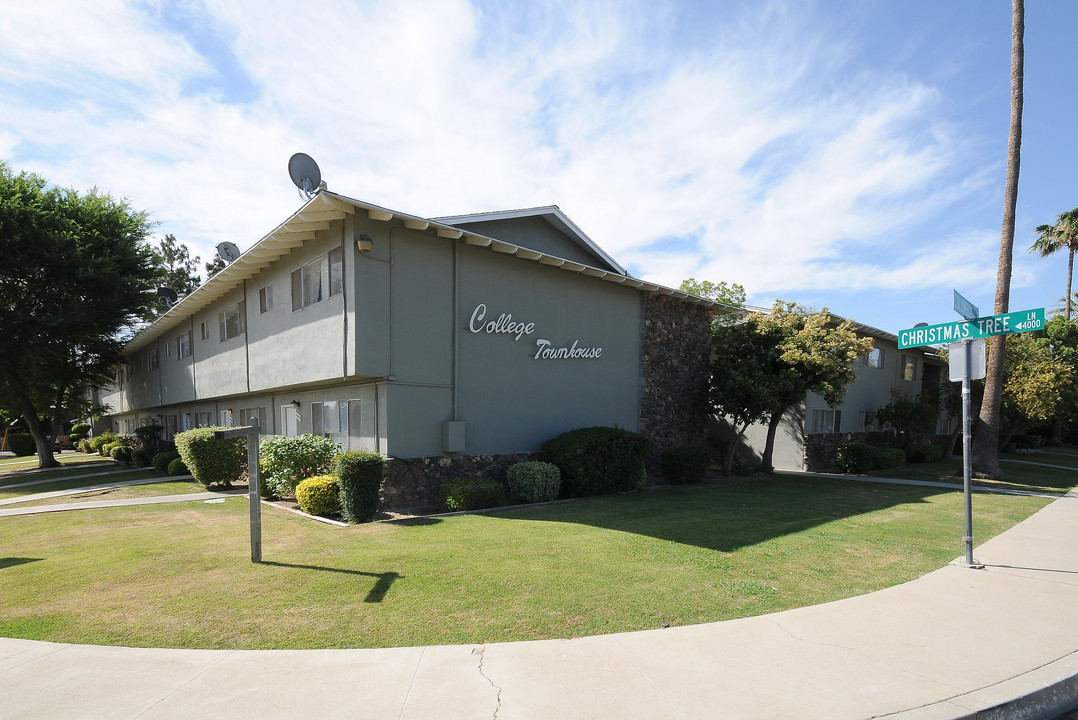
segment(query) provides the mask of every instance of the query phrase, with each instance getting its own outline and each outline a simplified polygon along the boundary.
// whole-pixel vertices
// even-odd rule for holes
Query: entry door
[[[298,435],[298,430],[299,414],[298,409],[290,405],[282,406],[282,425],[284,437],[294,437]]]

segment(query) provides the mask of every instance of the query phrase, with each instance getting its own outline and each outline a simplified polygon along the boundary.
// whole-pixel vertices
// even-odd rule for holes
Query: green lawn
[[[110,500],[173,495],[205,492],[206,488],[189,478],[185,480],[170,480],[152,470],[144,473],[133,474],[124,479],[133,479],[144,477],[163,478],[160,482],[112,488],[88,490],[72,494],[15,503],[2,507],[25,507],[93,501]]]
[[[79,467],[50,470],[39,473],[12,475],[6,476],[0,486],[0,500],[54,491],[86,487],[114,482],[126,481],[154,477],[166,478],[152,468],[134,469],[111,467]],[[22,483],[36,481],[31,486]]]
[[[1078,484],[1078,455],[1021,454],[1017,455],[1000,455],[1001,467],[1006,477],[1000,481],[974,478],[972,483],[976,486],[1063,494]],[[959,485],[963,483],[961,459],[931,463],[911,464],[898,468],[871,472],[873,476],[944,482]],[[1045,467],[1017,462],[1008,462],[1008,460],[1020,460],[1076,468],[1072,470]]]
[[[0,635],[65,642],[143,646],[237,648],[380,647],[566,637],[731,619],[840,599],[911,580],[962,555],[962,493],[940,489],[773,476],[503,510],[491,514],[422,519],[339,528],[263,508],[263,564],[249,562],[247,504],[243,500],[118,508],[0,519]],[[974,531],[978,544],[1014,525],[1049,502],[1046,498],[976,495]]]
[[[62,453],[58,453],[53,456],[63,465],[74,465],[100,463],[107,466],[116,466],[116,463],[97,454],[91,454],[73,453],[69,451]],[[5,456],[0,458],[0,476],[10,473],[36,468],[38,464],[37,456]],[[7,477],[1,482],[11,482]],[[42,473],[54,472],[50,470]]]

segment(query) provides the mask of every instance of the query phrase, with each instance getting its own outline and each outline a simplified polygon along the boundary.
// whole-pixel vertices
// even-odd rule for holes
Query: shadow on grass
[[[302,564],[286,563],[264,560],[260,564],[274,566],[332,572],[378,578],[377,582],[372,587],[364,601],[368,603],[378,603],[382,602],[394,582],[403,576],[396,572],[376,573],[348,569]]]
[[[429,517],[414,517],[388,521],[387,520],[386,524],[404,527],[417,527],[433,525],[443,522],[443,518]]]
[[[960,491],[933,487],[871,484],[836,479],[766,476],[755,478],[735,478],[701,485],[581,499],[576,502],[541,506],[526,506],[489,513],[490,518],[572,523],[631,533],[723,552],[730,552],[838,520],[908,504],[928,502],[931,497]]]
[[[0,558],[0,569],[4,569],[10,567],[43,560],[43,558],[32,558],[10,557]]]

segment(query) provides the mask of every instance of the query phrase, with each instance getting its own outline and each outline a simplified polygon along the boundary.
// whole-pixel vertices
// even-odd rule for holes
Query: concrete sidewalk
[[[1007,532],[977,548],[976,558],[988,567],[980,571],[953,564],[904,585],[839,602],[728,622],[567,640],[372,650],[260,651],[166,650],[69,645],[0,638],[0,715],[15,718],[275,718],[649,718],[774,718],[825,719],[888,717],[909,720],[964,718],[1045,718],[1078,703],[1078,493],[1072,492]]]

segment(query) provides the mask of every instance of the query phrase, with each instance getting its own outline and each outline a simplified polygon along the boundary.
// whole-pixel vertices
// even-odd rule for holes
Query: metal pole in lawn
[[[250,524],[251,562],[260,563],[262,559],[261,544],[261,517],[260,494],[259,465],[259,441],[260,425],[256,416],[250,419],[251,425],[222,430],[217,430],[214,434],[216,438],[227,438],[245,436],[247,445],[249,492]]]
[[[966,340],[962,342],[965,358],[965,367],[962,380],[963,464],[964,492],[965,531],[963,540],[965,544],[965,564],[971,568],[979,568],[984,567],[976,563],[973,557],[972,500],[971,424],[971,379],[972,357],[972,340]]]

